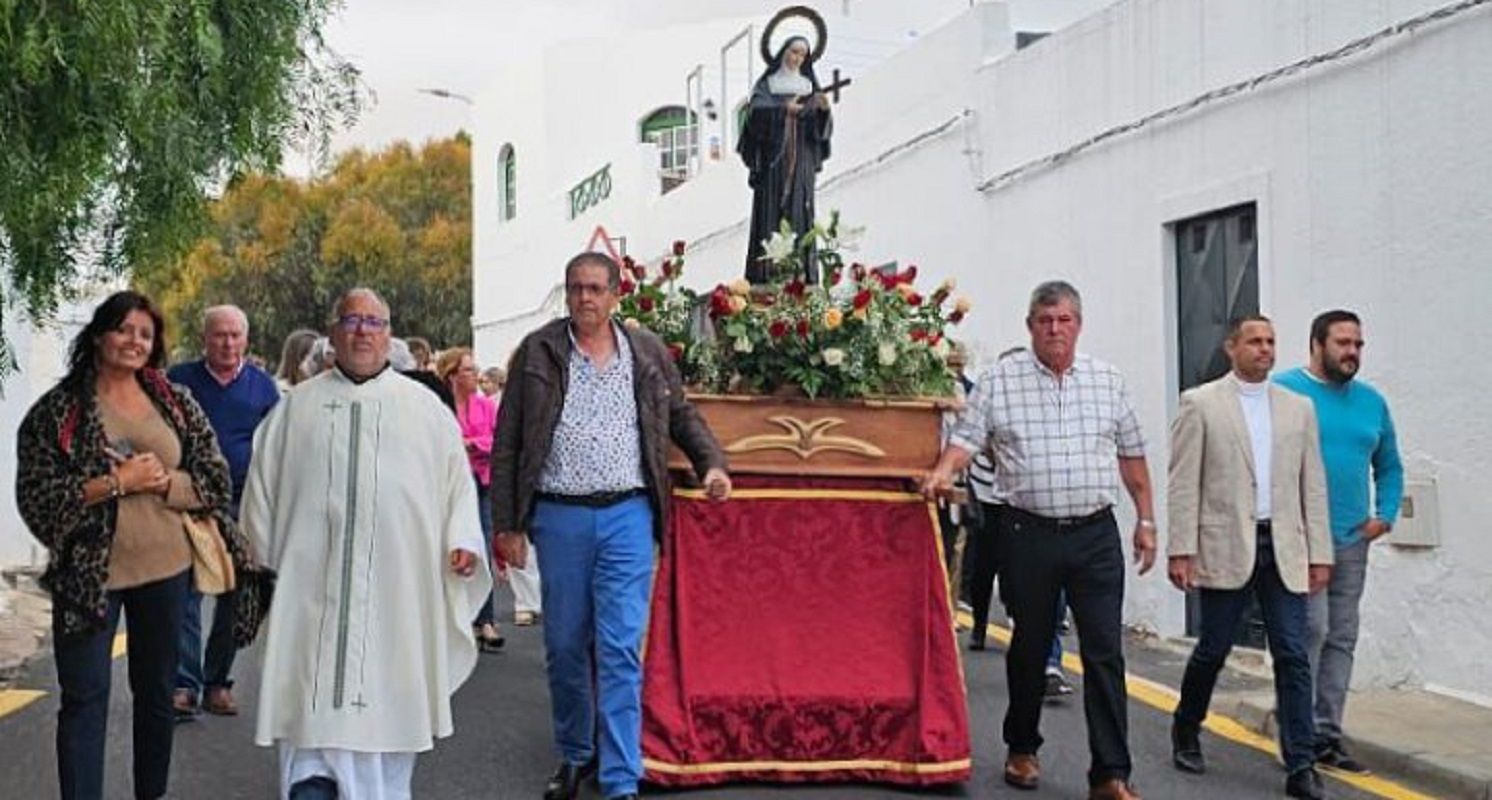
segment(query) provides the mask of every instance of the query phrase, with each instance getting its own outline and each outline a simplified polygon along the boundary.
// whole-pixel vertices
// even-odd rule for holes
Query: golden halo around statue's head
[[[777,51],[772,45],[772,38],[779,25],[787,20],[795,18],[805,19],[813,25],[816,41],[811,42],[811,50],[810,61],[818,61],[824,53],[827,43],[827,27],[821,15],[815,10],[806,6],[799,5],[784,8],[778,11],[769,22],[764,30],[760,43],[761,53],[764,63],[771,63]]]

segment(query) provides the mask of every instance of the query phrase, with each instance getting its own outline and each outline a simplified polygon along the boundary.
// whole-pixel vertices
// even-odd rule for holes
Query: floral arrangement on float
[[[841,226],[838,213],[798,238],[786,226],[764,244],[772,278],[769,283],[753,285],[741,278],[701,294],[680,285],[686,259],[686,243],[674,242],[671,253],[652,269],[629,258],[624,259],[618,315],[625,325],[646,327],[665,340],[686,384],[695,393],[719,395],[763,395],[837,399],[943,397],[954,394],[954,377],[945,364],[951,348],[948,332],[971,312],[969,299],[954,296],[955,282],[948,278],[927,291],[918,285],[919,269],[914,264],[901,270],[874,268],[844,258],[862,231]],[[802,280],[812,264],[823,281],[811,285]]]

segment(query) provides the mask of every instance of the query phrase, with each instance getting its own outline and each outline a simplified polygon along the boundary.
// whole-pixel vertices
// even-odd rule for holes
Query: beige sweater
[[[180,469],[181,447],[175,432],[154,407],[144,418],[133,419],[117,413],[100,402],[100,412],[106,436],[114,449],[139,454],[154,453],[172,474],[168,495],[138,493],[119,498],[115,533],[109,559],[107,589],[113,590],[127,589],[174,576],[191,567],[192,556],[182,519],[182,510],[198,508],[201,504],[189,475]]]

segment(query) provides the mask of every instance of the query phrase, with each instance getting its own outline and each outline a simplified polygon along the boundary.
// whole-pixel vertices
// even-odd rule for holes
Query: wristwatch
[[[116,473],[112,470],[104,475],[107,483],[108,495],[109,498],[119,498],[123,496],[122,485]]]

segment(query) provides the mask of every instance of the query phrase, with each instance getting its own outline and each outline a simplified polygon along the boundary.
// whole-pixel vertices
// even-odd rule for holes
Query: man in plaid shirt
[[[1058,592],[1064,590],[1077,624],[1084,675],[1084,703],[1092,755],[1089,778],[1092,800],[1128,800],[1139,797],[1128,783],[1132,765],[1127,740],[1127,707],[1122,635],[1124,559],[1113,510],[1121,481],[1134,502],[1138,519],[1133,535],[1134,559],[1143,575],[1155,561],[1157,536],[1143,439],[1120,372],[1108,364],[1076,352],[1083,317],[1080,294],[1068,282],[1048,281],[1034,290],[1026,319],[1032,349],[1002,360],[980,377],[936,467],[925,479],[922,491],[931,497],[947,491],[975,452],[993,453],[999,492],[1009,503],[1000,525],[1007,552],[1001,573],[1002,589],[1015,626],[1006,661],[1009,703],[1003,731],[1008,748],[1004,780],[1017,788],[1035,789],[1039,779],[1040,722],[1046,653],[1055,631]]]

